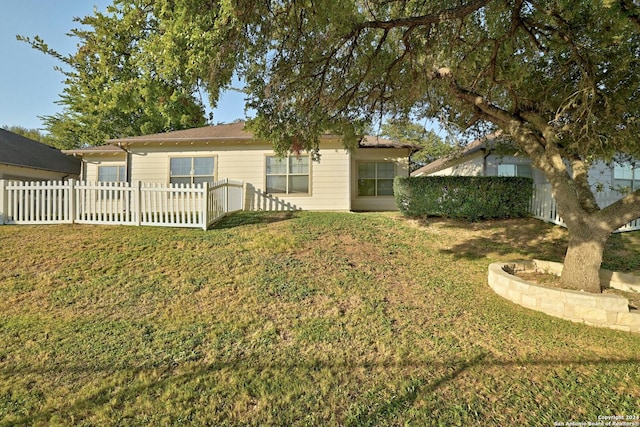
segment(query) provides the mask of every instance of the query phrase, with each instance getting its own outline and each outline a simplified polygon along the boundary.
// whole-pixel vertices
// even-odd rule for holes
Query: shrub
[[[394,183],[394,191],[397,205],[403,214],[409,216],[438,216],[457,219],[464,219],[472,221],[483,219],[525,217],[529,215],[529,209],[533,188],[533,182],[531,178],[518,177],[479,177],[457,176],[429,176],[427,177],[396,177]]]

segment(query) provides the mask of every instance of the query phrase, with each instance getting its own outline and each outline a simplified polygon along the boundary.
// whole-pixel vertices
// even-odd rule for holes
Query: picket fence
[[[0,224],[58,224],[62,223],[109,224],[148,226],[186,227],[207,229],[214,223],[229,213],[243,210],[245,202],[245,184],[241,181],[224,179],[212,184],[204,183],[195,185],[134,182],[135,183],[113,182],[89,183],[72,180],[61,182],[45,181],[25,182],[0,180]],[[557,205],[552,195],[550,185],[536,185],[534,189],[530,207],[532,217],[563,226],[566,226],[557,211]],[[620,198],[618,193],[597,193],[596,198],[601,208],[607,206]],[[640,230],[640,219],[636,219],[617,230],[617,232]],[[266,202],[267,197],[257,193],[258,201]],[[273,200],[270,200],[270,209],[274,209]],[[260,205],[263,210],[268,207]]]
[[[71,180],[63,182],[24,182],[0,180],[0,224],[58,224],[62,223],[107,224],[201,228],[205,230],[225,215],[243,209],[244,199],[244,182],[225,179],[211,184],[175,184],[108,182],[88,183]]]
[[[553,197],[550,185],[535,185],[530,207],[530,213],[536,218],[565,227],[566,225],[558,213],[556,201]],[[603,208],[611,204],[620,199],[620,194],[616,192],[598,192],[595,194],[598,205]],[[640,217],[615,231],[622,232],[640,230]]]

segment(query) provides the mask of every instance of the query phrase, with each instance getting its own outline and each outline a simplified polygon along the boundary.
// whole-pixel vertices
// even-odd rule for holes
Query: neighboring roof
[[[469,144],[460,151],[452,155],[438,159],[418,169],[411,173],[411,176],[422,176],[431,174],[447,167],[452,161],[470,156],[480,151],[483,151],[487,149],[487,142],[497,140],[501,137],[502,133],[498,131],[476,140]]]
[[[65,155],[58,149],[0,128],[0,164],[38,169],[64,173],[71,175],[79,175],[81,168],[81,160]]]

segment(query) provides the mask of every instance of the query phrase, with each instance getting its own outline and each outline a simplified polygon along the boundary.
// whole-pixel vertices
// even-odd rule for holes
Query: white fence
[[[566,226],[564,222],[557,212],[557,207],[555,199],[553,198],[550,185],[535,185],[531,202],[530,211],[533,217],[562,226]],[[611,204],[620,199],[619,193],[613,192],[603,193],[605,192],[598,192],[595,194],[598,205],[603,208]],[[640,219],[637,219],[616,230],[616,232],[622,232],[640,230]]]
[[[225,179],[212,184],[203,183],[195,185],[159,184],[136,182],[132,184],[116,182],[110,183],[85,183],[72,180],[64,182],[23,182],[0,180],[0,224],[42,224],[65,223],[110,224],[186,227],[206,229],[226,214],[243,209],[244,195],[244,183]]]

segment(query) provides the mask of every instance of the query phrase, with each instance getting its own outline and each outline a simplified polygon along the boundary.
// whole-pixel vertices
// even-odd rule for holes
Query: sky
[[[9,126],[19,126],[31,129],[43,129],[43,123],[39,116],[53,115],[63,109],[55,103],[64,89],[64,75],[53,68],[57,65],[62,65],[57,60],[34,49],[29,45],[16,39],[17,34],[30,37],[38,35],[53,49],[63,54],[75,53],[77,47],[78,39],[65,35],[78,25],[72,19],[92,14],[95,6],[99,11],[105,11],[112,0],[0,0],[0,8],[3,18],[0,27],[0,127]],[[213,122],[231,122],[245,117],[243,94],[233,91],[229,91],[222,96],[214,113]]]

